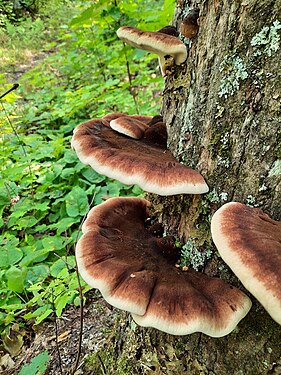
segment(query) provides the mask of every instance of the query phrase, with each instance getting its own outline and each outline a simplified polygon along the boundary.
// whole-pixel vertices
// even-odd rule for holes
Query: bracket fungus
[[[177,37],[179,37],[179,31],[177,31],[176,27],[171,25],[166,25],[168,26],[163,27],[157,31],[168,35],[169,35]]]
[[[222,258],[241,281],[247,290],[249,290],[264,307],[277,323],[281,324],[281,222],[273,220],[259,209],[249,207],[241,203],[235,202],[231,202],[224,205],[214,214],[211,224],[211,229],[213,240]]]
[[[139,185],[145,191],[161,195],[190,194],[199,194],[206,193],[209,189],[204,179],[200,173],[190,168],[183,165],[176,160],[166,146],[166,129],[164,123],[159,121],[155,123],[151,120],[150,124],[141,139],[137,140],[128,137],[115,131],[103,123],[103,119],[94,119],[80,125],[75,129],[71,143],[82,163],[89,165],[97,172],[128,185],[135,184]]]
[[[199,15],[199,8],[198,10],[197,8],[190,11],[183,20],[180,25],[180,33],[186,38],[190,39],[194,38],[197,34],[199,29],[198,21]]]
[[[143,137],[144,133],[144,132],[148,127],[148,125],[144,122],[130,116],[122,116],[110,121],[110,127],[114,130],[120,133],[128,136],[135,139],[139,139]]]
[[[184,272],[175,267],[175,256],[178,250],[174,248],[171,252],[171,243],[163,238],[156,238],[145,226],[146,220],[149,214],[148,210],[149,202],[144,199],[128,198],[111,198],[99,205],[91,209],[82,227],[83,234],[76,245],[76,256],[79,271],[84,280],[91,286],[99,289],[107,302],[116,307],[132,313],[134,319],[139,325],[152,327],[174,335],[183,335],[195,332],[201,332],[214,337],[220,337],[230,333],[247,313],[251,306],[251,302],[245,294],[217,278],[211,278],[204,274],[191,270]]]
[[[170,74],[174,64],[179,65],[185,62],[187,58],[187,53],[186,46],[175,36],[166,34],[166,33],[161,31],[151,32],[147,31],[143,31],[134,27],[124,26],[117,30],[117,34],[119,38],[128,44],[136,48],[148,51],[157,54],[159,59],[159,64],[161,69],[162,77]]]

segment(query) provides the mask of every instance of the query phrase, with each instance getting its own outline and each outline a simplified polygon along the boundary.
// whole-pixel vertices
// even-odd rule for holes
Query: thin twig
[[[106,368],[105,367],[102,359],[99,354],[98,352],[97,355],[97,356],[101,364],[101,368],[102,368],[103,375],[106,375],[107,371],[106,373]]]
[[[58,357],[59,366],[61,375],[63,375],[62,364],[62,362],[59,348],[58,337],[58,329],[56,313],[55,311],[54,300],[53,290],[51,290],[52,296],[52,303],[54,311],[55,325],[55,335],[56,349]]]
[[[80,357],[81,353],[82,346],[83,330],[83,325],[84,309],[83,296],[81,283],[80,276],[78,271],[78,267],[76,258],[75,256],[75,261],[76,265],[75,270],[77,278],[78,283],[78,287],[80,300],[80,323],[79,338],[78,345],[77,354],[74,366],[72,370],[72,374],[74,374],[79,364]]]
[[[1,99],[7,95],[7,94],[16,89],[20,86],[19,85],[18,83],[15,83],[10,89],[0,96],[0,100]]]
[[[68,265],[67,259],[65,259],[60,256],[56,253],[53,253],[56,257],[63,261],[69,273],[70,269],[69,264]]]
[[[74,366],[73,366],[71,374],[73,375],[77,369],[78,368],[81,352],[82,347],[83,329],[84,306],[83,301],[83,295],[80,276],[78,270],[78,266],[76,256],[75,258],[75,270],[77,278],[80,301],[80,322],[79,339],[78,343],[77,354]],[[87,214],[85,214],[79,227],[76,235],[75,244],[76,245],[80,231],[85,220],[86,220]],[[95,192],[90,203],[90,208],[92,207],[96,194]]]
[[[133,87],[132,80],[132,74],[131,74],[129,61],[127,56],[125,43],[123,41],[124,51],[124,52],[126,63],[127,72],[129,81],[130,89],[129,88],[130,93],[132,96],[134,101],[136,112],[138,115],[139,113],[138,106],[135,92]]]

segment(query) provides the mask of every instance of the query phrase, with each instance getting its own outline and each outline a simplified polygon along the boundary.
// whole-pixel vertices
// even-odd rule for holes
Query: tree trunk
[[[210,187],[210,193],[203,196],[187,196],[161,197],[150,194],[147,198],[152,202],[153,212],[164,225],[166,233],[174,235],[189,249],[194,257],[192,264],[194,268],[211,276],[218,276],[246,292],[254,303],[252,309],[232,333],[222,338],[212,338],[199,333],[181,337],[168,335],[155,330],[137,327],[127,313],[121,313],[104,349],[91,357],[90,366],[92,373],[103,374],[100,364],[101,359],[108,373],[127,374],[212,374],[220,375],[239,374],[281,374],[281,328],[245,289],[218,255],[211,240],[210,229],[210,217],[224,202],[239,201],[255,207],[259,207],[276,220],[281,220],[281,129],[279,120],[281,84],[280,75],[280,24],[277,20],[281,13],[281,2],[269,0],[204,0],[200,3],[199,34],[189,43],[188,62],[177,69],[173,75],[166,78],[162,110],[169,134],[169,148],[181,162],[200,171]],[[198,2],[179,0],[175,12],[174,25],[178,26],[188,10],[198,6]]]

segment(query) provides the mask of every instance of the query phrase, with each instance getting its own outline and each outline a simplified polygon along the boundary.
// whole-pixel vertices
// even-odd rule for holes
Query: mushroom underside
[[[76,253],[79,271],[86,282],[90,285],[99,289],[106,300],[114,306],[132,313],[135,320],[140,325],[153,327],[171,334],[182,335],[197,332],[202,332],[215,337],[223,336],[231,332],[242,318],[246,315],[250,308],[251,302],[245,294],[217,278],[211,278],[204,274],[191,270],[184,272],[175,267],[175,256],[165,256],[172,250],[166,247],[165,241],[155,237],[145,228],[145,220],[148,214],[148,204],[146,200],[135,198],[112,198],[92,209],[83,227],[83,235],[77,244]]]

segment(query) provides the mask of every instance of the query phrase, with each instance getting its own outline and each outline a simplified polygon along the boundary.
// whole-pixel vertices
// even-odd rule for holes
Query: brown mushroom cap
[[[101,122],[102,120],[103,125],[108,126],[106,127],[110,127],[110,121],[111,121],[123,116],[129,116],[125,113],[118,112],[114,112],[109,114],[108,114],[102,117]]]
[[[140,115],[129,115],[130,118],[135,119],[139,121],[148,125],[149,125],[149,124],[152,120],[155,117],[159,117],[161,116],[156,116],[152,117],[154,116]]]
[[[160,32],[153,32],[143,31],[139,29],[132,27],[127,26],[123,26],[117,30],[117,34],[119,38],[128,44],[136,48],[148,51],[157,54],[159,57],[159,61],[162,73],[165,77],[166,72],[171,64],[168,57],[172,58],[176,65],[182,64],[187,58],[187,52],[186,47],[177,37]]]
[[[122,116],[110,121],[110,127],[114,130],[120,133],[128,136],[135,139],[139,139],[143,137],[144,133],[144,131],[148,128],[147,124],[131,116]]]
[[[183,20],[180,25],[180,33],[185,36],[185,37],[190,39],[195,37],[197,35],[199,27],[197,21],[199,17],[199,9],[192,9]]]
[[[251,303],[247,296],[237,289],[216,278],[211,278],[204,274],[190,270],[184,272],[175,267],[175,259],[171,251],[171,244],[163,239],[156,238],[145,227],[145,221],[148,216],[148,208],[149,204],[145,199],[131,198],[112,198],[92,209],[82,227],[83,234],[76,246],[76,256],[79,270],[84,280],[90,285],[99,289],[106,300],[115,307],[131,312],[137,323],[144,326],[150,326],[172,334],[182,335],[197,332],[202,332],[215,337],[219,337],[227,334],[233,330],[238,323],[247,313],[250,308]]]
[[[281,223],[273,220],[259,209],[251,208],[241,203],[235,202],[231,202],[224,205],[214,214],[211,224],[211,228],[213,240],[220,254],[223,259],[241,281],[247,290],[251,292],[264,307],[276,322],[281,324]]]
[[[145,136],[139,140],[131,139],[103,125],[102,119],[94,119],[80,125],[74,130],[74,134],[72,140],[72,146],[75,150],[80,160],[85,164],[89,165],[99,173],[118,180],[126,185],[136,184],[146,191],[162,195],[189,194],[201,194],[208,192],[208,187],[200,173],[179,163],[167,149],[163,144],[163,134],[159,134],[159,143],[157,143],[157,134],[153,134],[149,140]],[[159,127],[159,131],[163,132],[163,129]]]
[[[168,35],[171,35],[177,37],[179,36],[179,32],[177,31],[176,27],[171,25],[168,25],[164,27],[157,31]]]

